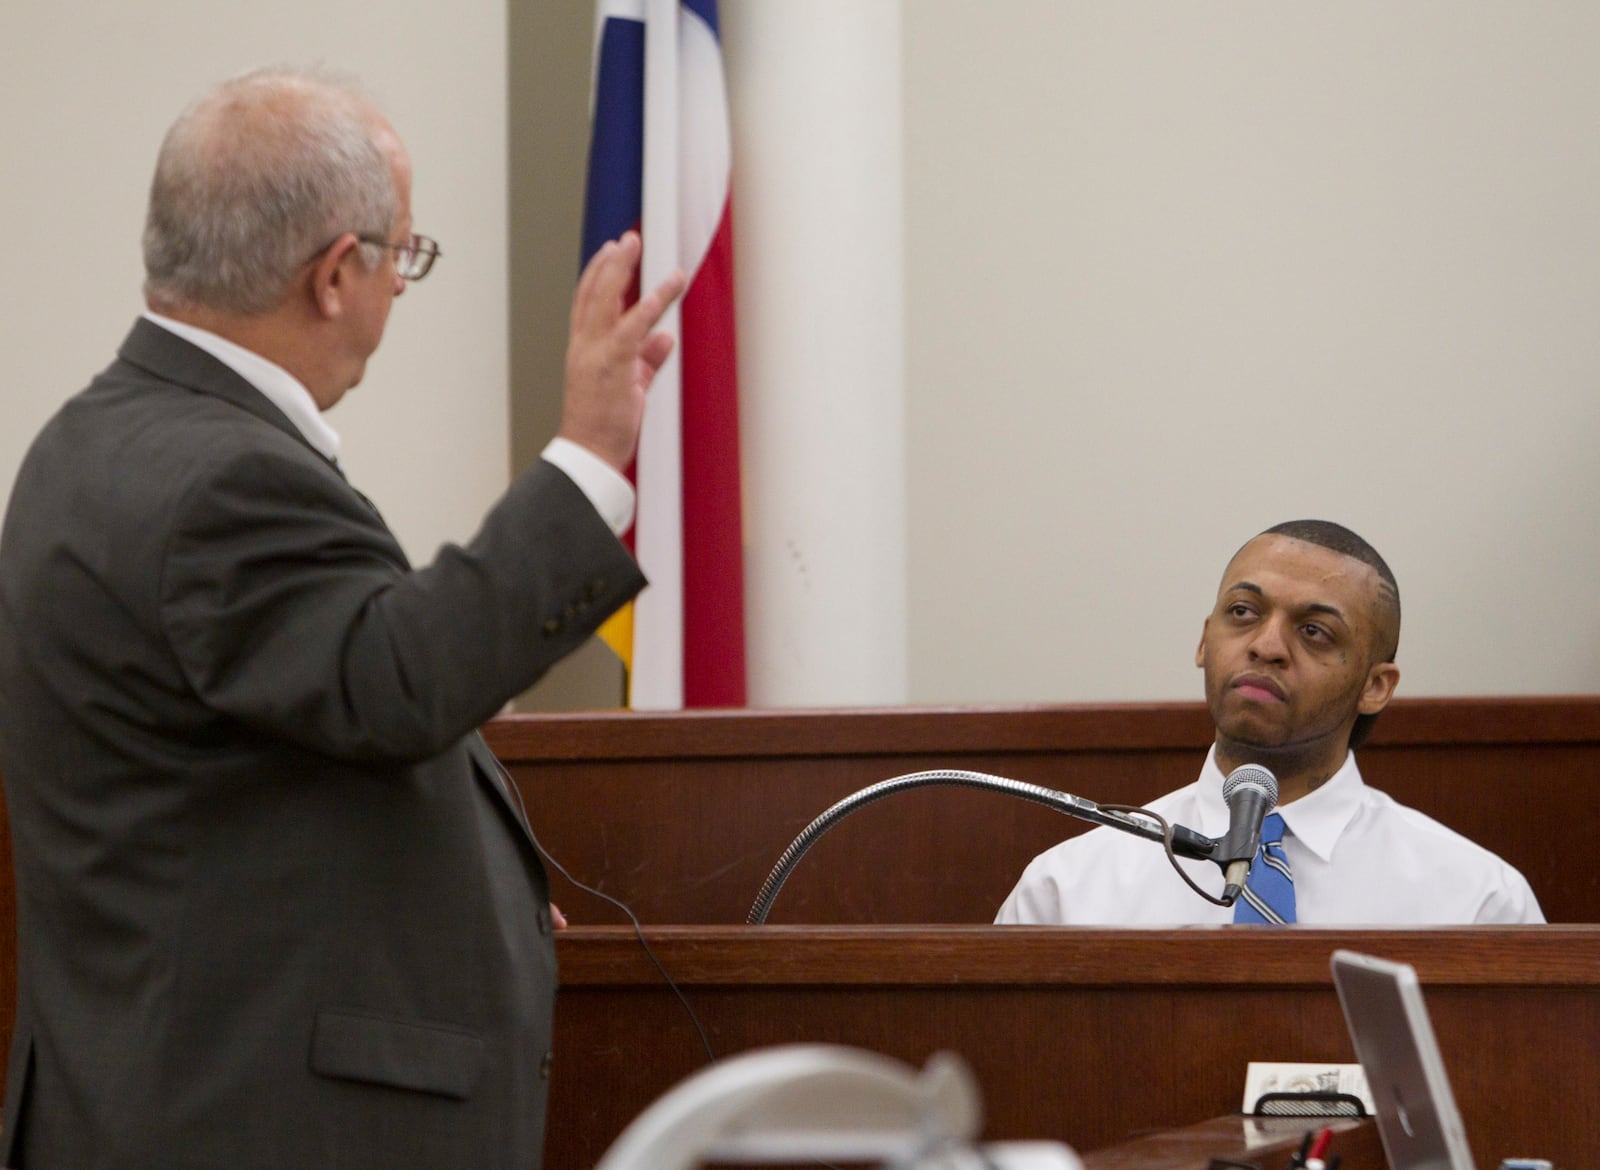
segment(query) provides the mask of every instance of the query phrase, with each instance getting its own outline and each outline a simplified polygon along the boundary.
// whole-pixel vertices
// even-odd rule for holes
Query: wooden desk
[[[1090,1152],[1238,1110],[1249,1060],[1354,1061],[1327,963],[1332,950],[1343,946],[1415,964],[1477,1160],[1490,1167],[1509,1154],[1535,1152],[1565,1167],[1585,1166],[1600,1070],[1600,927],[1536,927],[1381,932],[1313,929],[1141,931],[971,927],[833,928],[648,927],[645,936],[696,1012],[719,1056],[771,1044],[814,1041],[855,1045],[921,1066],[934,1050],[954,1050],[972,1066],[986,1104],[985,1140],[1047,1138]],[[626,928],[574,928],[558,938],[561,976],[546,1164],[553,1170],[580,1170],[593,1165],[630,1119],[706,1060],[688,1016]]]
[[[1232,1115],[1174,1130],[1161,1132],[1103,1149],[1081,1154],[1084,1170],[1207,1170],[1214,1157],[1261,1166],[1262,1170],[1283,1170],[1291,1156],[1300,1149],[1306,1131],[1326,1124],[1335,1134],[1330,1151],[1342,1157],[1341,1170],[1387,1170],[1380,1137],[1372,1120],[1317,1120],[1278,1118],[1260,1118]]]

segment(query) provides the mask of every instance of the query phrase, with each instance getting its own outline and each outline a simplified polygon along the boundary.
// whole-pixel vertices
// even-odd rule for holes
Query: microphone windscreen
[[[1264,792],[1267,802],[1265,811],[1269,811],[1276,806],[1278,799],[1278,784],[1272,772],[1263,766],[1255,764],[1244,764],[1232,771],[1225,780],[1222,792],[1225,801],[1231,808],[1235,794],[1242,788],[1251,788]]]

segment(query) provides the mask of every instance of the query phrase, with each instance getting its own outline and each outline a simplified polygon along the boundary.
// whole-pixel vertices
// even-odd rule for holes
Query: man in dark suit
[[[0,538],[0,761],[16,853],[20,996],[4,1100],[4,1164],[23,1168],[532,1168],[540,1162],[555,975],[547,885],[522,808],[474,729],[585,638],[644,582],[616,535],[631,519],[632,493],[619,473],[633,453],[647,386],[672,344],[654,325],[683,285],[679,274],[626,309],[640,247],[634,235],[607,246],[584,272],[574,301],[561,435],[491,510],[474,538],[414,570],[377,514],[337,468],[337,438],[320,416],[359,381],[397,295],[428,271],[438,248],[411,231],[409,158],[393,129],[359,92],[333,79],[274,70],[228,82],[184,113],[162,143],[145,235],[147,305],[113,363],[48,423],[23,463]]]

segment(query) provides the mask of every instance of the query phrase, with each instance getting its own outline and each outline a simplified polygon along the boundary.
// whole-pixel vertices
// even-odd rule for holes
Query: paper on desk
[[[1361,1100],[1368,1114],[1375,1113],[1375,1105],[1362,1068],[1359,1064],[1271,1062],[1249,1062],[1247,1069],[1242,1111],[1251,1114],[1260,1096],[1269,1093],[1298,1093],[1319,1092],[1348,1094]]]

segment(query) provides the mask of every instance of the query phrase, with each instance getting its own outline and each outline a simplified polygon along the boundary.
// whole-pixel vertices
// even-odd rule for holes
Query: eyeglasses
[[[362,235],[356,238],[362,243],[392,250],[396,253],[396,272],[406,282],[420,281],[428,274],[435,260],[442,254],[436,242],[427,236],[413,234],[404,242],[396,244],[379,237]]]

